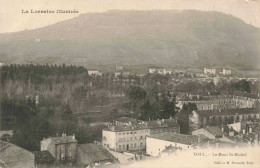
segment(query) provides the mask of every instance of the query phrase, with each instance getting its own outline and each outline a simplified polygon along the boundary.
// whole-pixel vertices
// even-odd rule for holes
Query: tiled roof
[[[75,143],[78,141],[72,137],[74,136],[64,136],[60,137],[51,137],[46,139],[51,139],[55,144],[70,143]]]
[[[0,142],[0,161],[3,163],[8,167],[18,167],[22,165],[26,165],[29,163],[35,162],[34,161],[34,154],[28,151],[13,144],[1,141]]]
[[[204,129],[210,133],[218,137],[221,136],[226,135],[228,134],[224,132],[217,126],[213,126],[215,127],[207,127],[202,129]]]
[[[255,99],[259,98],[258,99],[260,98],[257,93],[249,93],[236,91],[234,92],[234,96],[239,96],[251,98]]]
[[[163,119],[165,120],[153,121],[147,121],[147,124],[149,128],[154,128],[167,127],[171,127],[175,126],[177,127],[180,125],[173,119]]]
[[[201,116],[207,117],[210,116],[218,116],[227,115],[244,114],[259,114],[259,109],[253,108],[242,108],[238,109],[230,109],[214,110],[197,110],[196,112]]]
[[[104,147],[103,147],[99,145],[96,145],[92,143],[87,143],[89,144],[82,144],[78,146],[78,154],[80,163],[86,165],[92,164],[96,162],[103,161],[108,161],[112,163],[117,161],[116,160]]]
[[[138,124],[124,125],[113,125],[108,127],[110,128],[106,128],[103,130],[118,131],[116,132],[125,131],[138,130],[149,129],[156,128],[173,127],[177,127],[180,125],[173,119],[166,119],[162,120],[146,121],[141,121],[140,119]],[[115,129],[112,129],[113,128]]]
[[[162,132],[164,133],[155,134],[148,136],[155,139],[165,140],[166,141],[174,142],[182,144],[190,145],[193,144],[197,144],[198,142],[198,137],[193,135],[175,134],[177,133]]]
[[[126,123],[133,122],[141,121],[139,120],[134,118],[126,117],[119,117],[121,118],[117,118],[115,121]]]
[[[50,164],[54,162],[55,160],[53,156],[49,153],[50,152],[46,150],[44,151],[38,151],[34,152],[35,156],[35,160],[37,164],[46,164],[44,163]]]
[[[202,141],[200,141],[202,142],[198,145],[203,148],[207,148],[208,146],[213,148],[217,148],[217,144],[218,144],[218,148],[224,148],[235,147],[236,145],[232,143],[228,142],[226,142],[218,140],[213,140],[207,139]]]

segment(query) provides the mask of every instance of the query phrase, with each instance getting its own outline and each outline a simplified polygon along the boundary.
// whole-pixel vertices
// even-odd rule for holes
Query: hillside
[[[171,65],[179,64],[190,65],[198,64],[203,65],[213,64],[227,66],[228,65],[241,68],[254,68],[258,67],[260,54],[260,38],[259,29],[247,24],[240,20],[234,17],[216,12],[207,12],[191,11],[187,10],[182,12],[170,11],[112,11],[104,13],[99,13],[85,14],[76,18],[38,29],[14,33],[0,34],[0,62],[11,63],[54,63],[59,64],[63,63],[70,64],[82,65],[86,66],[90,64],[148,64]]]

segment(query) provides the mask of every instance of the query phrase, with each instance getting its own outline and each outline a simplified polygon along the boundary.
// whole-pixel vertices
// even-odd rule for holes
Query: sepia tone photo
[[[260,31],[260,0],[11,0],[0,0],[0,168],[210,168],[260,168]]]

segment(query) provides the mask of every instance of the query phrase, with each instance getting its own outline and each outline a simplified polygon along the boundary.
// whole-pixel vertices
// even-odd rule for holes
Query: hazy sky
[[[72,18],[84,13],[93,12],[103,12],[109,10],[149,10],[153,9],[168,10],[175,9],[179,10],[186,9],[193,9],[209,11],[220,11],[226,13],[228,13],[240,18],[246,22],[254,25],[260,27],[260,0],[247,0],[250,2],[248,4],[246,0],[0,0],[0,33],[6,32],[10,32],[21,31],[26,29],[30,29],[42,27],[64,20]],[[60,9],[65,10],[73,10],[75,9],[79,11],[79,14],[31,14],[33,13],[25,14],[20,12],[23,10],[32,10],[56,10]]]

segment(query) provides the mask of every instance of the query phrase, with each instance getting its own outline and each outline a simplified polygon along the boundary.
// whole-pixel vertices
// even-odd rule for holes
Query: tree
[[[164,119],[172,117],[174,117],[176,113],[176,99],[175,95],[172,95],[168,92],[167,94],[163,94],[162,97],[163,97],[161,102],[162,110],[160,112],[160,118],[164,118]]]
[[[147,95],[146,91],[142,88],[137,86],[129,86],[131,87],[127,90],[126,94],[129,98],[132,102],[133,100],[133,106],[134,110],[136,110],[137,102],[142,100],[145,99],[146,95]]]
[[[193,110],[197,110],[197,107],[195,103],[187,103],[189,104],[184,104],[182,109],[180,113],[178,115],[178,123],[180,126],[180,133],[183,134],[188,134],[190,133],[189,116]]]

